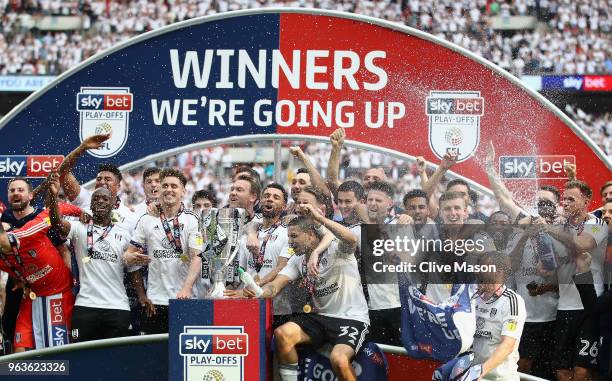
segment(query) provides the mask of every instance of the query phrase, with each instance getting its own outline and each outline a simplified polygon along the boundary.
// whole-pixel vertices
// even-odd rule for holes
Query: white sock
[[[297,362],[292,364],[279,364],[279,373],[282,381],[297,381],[298,377],[298,366]]]

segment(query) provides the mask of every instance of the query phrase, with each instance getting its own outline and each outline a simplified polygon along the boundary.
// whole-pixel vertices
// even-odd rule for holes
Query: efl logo
[[[48,299],[48,307],[50,316],[51,332],[51,341],[53,346],[60,346],[68,343],[68,335],[66,323],[64,316],[63,301],[60,294],[58,297]]]
[[[447,154],[457,156],[457,162],[462,162],[470,158],[478,147],[480,135],[480,120],[484,113],[484,100],[479,91],[430,91],[426,101],[426,113],[429,119],[429,143],[432,150],[437,157],[441,159]]]
[[[94,110],[105,111],[123,111],[132,112],[132,104],[133,94],[103,94],[81,93],[77,93],[77,112]]]
[[[480,97],[464,98],[457,98],[427,97],[427,115],[446,114],[476,115],[480,116],[484,116],[484,98]]]
[[[567,164],[576,164],[575,156],[571,155],[538,155],[536,156],[501,156],[499,163],[499,171],[501,178],[508,179],[566,179],[567,176],[563,167]]]
[[[248,343],[247,334],[228,334],[214,335],[186,334],[184,333],[180,335],[181,344],[180,349],[180,355],[204,355],[208,354],[223,355],[233,355],[244,356],[248,355]]]
[[[64,155],[29,155],[25,156],[9,155],[0,156],[0,178],[12,178],[18,176],[34,178],[45,177],[55,168],[58,168],[64,159]]]

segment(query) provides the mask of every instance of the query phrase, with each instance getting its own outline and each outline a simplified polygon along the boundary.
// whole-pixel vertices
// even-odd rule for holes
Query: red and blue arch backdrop
[[[258,126],[253,122],[255,102],[265,98],[272,102],[263,109],[273,109],[279,101],[288,100],[298,107],[298,101],[353,102],[354,124],[346,129],[347,139],[371,144],[414,156],[423,155],[428,161],[439,162],[429,144],[429,122],[425,105],[431,91],[462,91],[479,92],[484,101],[484,113],[480,118],[479,144],[471,157],[457,165],[455,171],[487,187],[484,164],[487,142],[492,139],[499,156],[561,155],[575,157],[579,178],[587,178],[596,190],[609,178],[611,165],[607,159],[550,104],[489,64],[463,51],[416,31],[372,19],[315,10],[266,10],[254,12],[237,12],[185,22],[141,36],[97,56],[65,74],[48,87],[34,94],[0,122],[1,162],[8,155],[64,155],[80,143],[80,115],[76,105],[76,97],[82,87],[128,87],[133,95],[133,109],[129,116],[129,130],[125,144],[115,155],[102,159],[86,154],[75,172],[81,182],[94,178],[99,162],[108,161],[123,165],[160,152],[198,142],[240,135],[271,134],[292,134],[328,136],[335,127],[335,118],[330,126],[312,126],[312,115],[306,114],[306,126],[298,126],[299,116],[290,126]],[[187,51],[197,51],[201,67],[207,49],[229,49],[235,52],[227,65],[221,65],[220,56],[213,55],[208,88],[197,88],[191,75],[184,88],[177,88],[173,75],[170,52],[173,48],[178,51],[179,61],[183,62]],[[196,125],[184,125],[180,109],[175,125],[153,120],[152,100],[182,101],[195,99],[189,118]],[[375,110],[379,101],[403,106],[404,115],[395,121],[393,127],[369,128],[365,122],[365,102],[372,102]],[[247,72],[244,89],[237,86],[238,50],[244,50],[257,66],[259,50],[266,50],[265,85],[261,89]],[[298,49],[301,62],[299,69],[300,86],[294,89],[282,74],[278,86],[272,86],[272,50],[279,50],[289,65],[293,64],[293,51]],[[333,88],[334,56],[343,51],[358,56],[359,66],[353,76],[360,89],[352,89],[345,78],[341,89]],[[209,124],[209,107],[213,99],[223,101],[228,108],[230,100],[243,100],[243,114],[235,117],[245,123],[241,126],[221,125],[217,120]],[[327,68],[325,72],[313,72],[311,79],[318,83],[328,83],[328,89],[313,89],[306,86],[308,51],[327,51],[313,54],[314,65]],[[508,187],[519,192],[532,192],[534,182],[562,185],[562,179],[508,180]],[[226,68],[234,84],[233,88],[219,88],[213,84],[221,79],[221,66]],[[364,90],[363,82],[377,83],[381,69],[387,76],[386,86],[375,90]],[[385,51],[385,57],[371,60],[369,68],[364,64],[369,52]],[[348,71],[352,60],[346,57],[342,63]],[[201,98],[206,97],[207,103],[200,107]]]

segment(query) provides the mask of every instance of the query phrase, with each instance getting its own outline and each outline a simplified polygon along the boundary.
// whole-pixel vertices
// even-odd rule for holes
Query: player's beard
[[[281,213],[281,211],[275,208],[271,209],[272,210],[267,210],[264,208],[262,208],[261,211],[262,216],[266,218],[273,218],[278,217]]]
[[[29,201],[25,200],[27,201],[22,201],[11,203],[11,207],[13,211],[20,212],[25,210],[29,205]]]

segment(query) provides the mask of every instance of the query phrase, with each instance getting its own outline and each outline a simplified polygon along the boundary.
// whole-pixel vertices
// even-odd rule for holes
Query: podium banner
[[[268,378],[270,367],[270,359],[266,348],[271,336],[271,305],[267,300],[171,300],[169,308],[168,381],[263,381]]]

